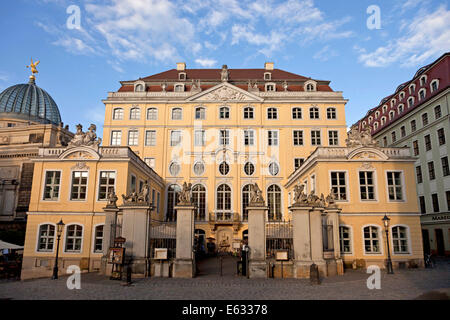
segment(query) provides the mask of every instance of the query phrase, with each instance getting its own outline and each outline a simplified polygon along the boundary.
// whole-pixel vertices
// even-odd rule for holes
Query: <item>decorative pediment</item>
[[[346,157],[350,160],[360,160],[366,162],[370,161],[383,160],[388,160],[388,158],[383,152],[376,148],[366,147],[363,147],[352,150]]]
[[[187,101],[194,101],[223,102],[234,101],[238,102],[263,101],[263,99],[257,96],[237,87],[226,82],[225,82],[206,90],[188,98]]]
[[[59,156],[59,159],[63,160],[96,160],[100,159],[100,156],[93,148],[89,147],[81,146],[83,147],[79,147],[69,148],[65,151]]]

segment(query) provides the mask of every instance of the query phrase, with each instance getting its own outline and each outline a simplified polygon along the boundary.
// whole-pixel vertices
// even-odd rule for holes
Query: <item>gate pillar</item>
[[[113,244],[110,240],[118,236],[114,234],[116,230],[112,230],[112,225],[115,225],[117,222],[117,215],[120,210],[116,207],[104,207],[105,217],[105,223],[103,229],[103,238],[102,242],[103,254],[102,258],[101,263],[100,273],[107,275],[111,274],[110,273],[110,268],[108,268],[107,258],[108,250]]]
[[[195,276],[194,254],[193,250],[194,242],[194,218],[195,206],[191,205],[179,205],[174,207],[177,212],[176,237],[176,258],[173,271],[173,277],[184,278],[191,278]]]
[[[257,206],[251,204],[247,207],[248,213],[248,228],[249,250],[249,278],[267,278],[266,248],[266,212],[269,208],[261,204]]]

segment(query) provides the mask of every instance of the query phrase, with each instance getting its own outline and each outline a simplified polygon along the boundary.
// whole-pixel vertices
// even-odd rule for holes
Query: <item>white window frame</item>
[[[111,146],[121,146],[122,144],[122,131],[120,130],[112,130],[111,133],[111,141],[110,139]],[[120,137],[118,139],[116,138],[118,137],[114,138],[114,133],[119,133]],[[120,140],[117,142],[119,142],[118,144],[114,143],[112,143],[116,140]]]
[[[358,187],[359,201],[363,203],[379,203],[378,190],[377,171],[373,169],[358,169],[357,171]],[[362,199],[361,194],[361,185],[359,177],[360,172],[372,172],[373,176],[374,197],[374,199]]]
[[[150,121],[153,121],[158,120],[158,108],[154,107],[149,107],[148,109],[147,107],[146,115],[146,119]],[[155,113],[155,118],[150,118],[149,115],[149,111],[154,111]]]
[[[171,120],[180,121],[178,120],[183,120],[183,108],[179,107],[172,107],[171,110]],[[174,118],[174,111],[177,111],[175,110],[180,110],[180,118],[178,119]]]
[[[328,130],[328,145],[331,146],[336,147],[334,146],[339,146],[339,131],[337,130]],[[331,139],[330,135],[333,131],[334,132],[336,133],[336,137],[333,137],[333,141],[335,138],[337,141],[337,143],[335,144],[330,144],[330,139]]]
[[[43,188],[41,197],[42,201],[59,202],[61,195],[61,190],[62,174],[62,170],[60,169],[45,169],[44,172],[42,183]],[[58,196],[56,200],[54,199],[45,199],[45,194],[46,180],[47,172],[56,172],[60,172],[60,179]]]
[[[404,171],[402,170],[385,170],[384,173],[386,197],[387,198],[387,202],[392,203],[400,203],[405,202],[407,201],[406,197],[405,182],[405,178]],[[402,190],[402,195],[403,199],[401,200],[390,200],[389,198],[389,194],[388,175],[387,177],[388,172],[400,172],[401,174],[401,180],[402,186],[401,184]]]
[[[352,226],[344,224],[340,224],[339,227],[339,246],[340,254],[343,255],[352,256],[353,254],[353,250],[354,246],[353,241],[353,230]],[[349,238],[350,250],[349,252],[345,252],[340,249],[341,243],[341,227],[343,227],[348,228],[349,232]]]
[[[382,256],[384,253],[384,240],[382,234],[382,228],[380,225],[374,224],[366,224],[361,227],[362,237],[362,241],[363,255],[366,256]],[[365,243],[364,228],[366,228],[367,227],[376,227],[377,229],[377,236],[379,248],[379,252],[367,252],[366,250]],[[372,241],[371,243],[371,248],[372,246]]]
[[[243,130],[243,138],[244,146],[254,146],[255,144],[255,130],[251,129],[247,129]],[[248,143],[246,143],[246,139],[248,139]]]
[[[279,130],[267,130],[267,143],[269,147],[278,147],[280,142]],[[275,138],[274,139],[273,135],[271,139],[269,132],[277,133]],[[270,140],[277,142],[275,143],[270,144],[269,141],[272,141]]]
[[[349,180],[349,174],[348,170],[329,170],[328,173],[329,182],[329,186],[328,190],[332,190],[333,186],[332,184],[332,180],[331,173],[335,172],[340,173],[345,173],[345,180],[346,196],[346,200],[341,200],[337,199],[335,200],[336,202],[349,203],[350,201],[350,192],[349,187],[350,189]]]
[[[432,93],[439,90],[439,79],[433,79],[430,83],[430,92]],[[433,90],[433,83],[436,83],[436,90]]]
[[[70,187],[68,194],[68,201],[79,202],[87,202],[89,197],[89,178],[90,174],[88,173],[91,171],[87,170],[82,170],[74,169],[70,171],[70,183],[69,187]],[[76,172],[87,172],[86,192],[86,196],[85,199],[80,200],[78,199],[72,199],[72,195],[73,179],[73,173]]]
[[[278,91],[276,89],[276,84],[272,82],[268,83],[266,83],[265,86],[265,91],[268,92],[274,92]],[[273,90],[269,90],[270,87],[273,87]]]
[[[279,118],[278,113],[278,109],[279,108],[271,106],[273,107],[268,107],[266,110],[266,119],[270,121],[271,120],[278,120]],[[270,113],[273,117],[273,113],[275,116],[274,118],[270,118],[269,115]]]
[[[171,130],[170,133],[170,139],[169,144],[170,142],[170,147],[176,147],[181,145],[182,143],[182,131],[180,130]],[[180,134],[179,135],[178,143],[174,144],[173,135],[176,133]]]
[[[294,130],[292,131],[293,141],[293,146],[304,146],[304,131],[302,130]],[[295,136],[297,132],[300,132],[301,138],[300,136],[301,142],[302,143],[296,143],[296,137],[297,136]],[[297,137],[298,140],[300,138],[298,137]]]
[[[225,105],[221,105],[220,107],[219,105],[218,116],[219,120],[230,120],[231,118],[231,108],[229,106]],[[226,109],[227,110],[225,114],[229,115],[227,116],[229,117],[222,117],[221,112],[222,109]]]
[[[335,107],[328,107],[326,110],[327,116],[327,120],[336,120],[338,119],[337,114],[337,108]],[[334,117],[329,117],[329,110],[333,116],[334,114]]]
[[[292,120],[302,120],[303,118],[303,109],[300,107],[293,107],[291,110],[291,116]],[[300,112],[300,117],[295,118],[294,116],[294,112],[297,110],[301,111]]]
[[[120,107],[115,107],[114,109],[113,107],[112,120],[123,120],[124,118],[124,109]],[[121,111],[121,116],[117,118],[116,117],[116,111]]]
[[[411,245],[411,241],[410,230],[409,226],[404,224],[396,224],[391,226],[390,225],[390,230],[389,230],[391,235],[390,238],[390,243],[392,250],[392,254],[397,256],[404,255],[412,255]],[[394,244],[393,229],[396,227],[404,227],[406,230],[407,252],[395,252],[394,248]]]
[[[244,106],[243,111],[243,120],[251,120],[255,119],[255,108],[253,106],[247,105],[248,106]],[[251,110],[251,115],[253,116],[246,118],[246,110],[247,108]]]
[[[157,131],[155,130],[146,130],[145,133],[145,146],[156,146],[157,144]],[[146,143],[148,142],[148,137],[149,133],[152,137],[153,134],[153,140],[150,136],[150,143]]]
[[[130,107],[129,120],[140,120],[141,118],[141,110],[139,106],[133,106],[131,109]],[[136,110],[138,111],[134,113],[134,117],[133,115],[133,111],[137,111]]]
[[[76,222],[72,222],[74,223],[69,223],[65,225],[64,230],[63,248],[63,252],[66,254],[81,254],[83,253],[84,237],[85,231],[85,227],[82,223]],[[81,242],[80,249],[79,251],[67,251],[66,246],[68,234],[68,230],[69,226],[71,226],[74,225],[81,226],[82,228]]]
[[[131,129],[128,131],[127,138],[127,146],[138,146],[139,144],[139,130],[137,129]],[[130,143],[130,133],[133,133],[131,132],[136,133],[137,133],[137,137],[133,137],[133,143],[134,143],[135,138],[137,140],[136,144],[131,144]]]
[[[308,111],[309,111],[309,119],[312,120],[319,120],[321,119],[320,114],[320,108],[317,106],[311,106]],[[311,112],[314,108],[314,115],[316,115],[316,110],[317,112],[318,117],[316,118],[317,117],[312,118],[311,116]]]
[[[206,120],[206,108],[203,106],[196,106],[194,110],[194,119],[197,120]],[[200,110],[200,117],[197,118],[197,111]]]
[[[92,239],[93,239],[92,244],[92,248],[91,253],[94,254],[103,254],[104,250],[104,246],[105,230],[105,224],[103,223],[98,223],[93,226]],[[96,234],[96,230],[98,226],[103,226],[102,246],[102,251],[96,251],[95,248],[95,243],[97,239]]]
[[[57,226],[55,223],[51,222],[43,222],[39,224],[38,224],[37,228],[36,243],[35,249],[35,253],[41,254],[45,254],[54,253],[56,249],[57,241]],[[44,225],[50,225],[54,227],[53,245],[52,250],[39,250],[40,240],[41,239],[40,234],[40,227]]]

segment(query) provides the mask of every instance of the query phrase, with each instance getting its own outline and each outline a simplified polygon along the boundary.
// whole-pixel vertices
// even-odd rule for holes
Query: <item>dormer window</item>
[[[415,84],[411,84],[409,87],[409,92],[410,94],[414,94],[415,92]]]
[[[434,79],[431,83],[431,91],[432,93],[438,90],[439,85],[439,81],[438,79]]]
[[[395,115],[395,111],[391,110],[389,113],[389,120],[392,120],[393,119]]]
[[[420,100],[424,100],[426,95],[426,89],[422,88],[419,92],[419,98]]]
[[[408,100],[408,108],[412,107],[414,104],[414,97],[410,97]]]
[[[405,94],[404,92],[400,92],[399,97],[400,101],[401,100],[404,98]]]
[[[421,86],[425,86],[426,85],[427,77],[428,76],[424,75],[420,78],[420,84]]]
[[[181,81],[185,81],[187,77],[186,74],[187,73],[181,72],[177,75],[179,75],[179,80]]]
[[[184,92],[184,84],[175,84],[174,88],[174,92]]]
[[[384,125],[386,122],[386,117],[382,117],[381,120],[381,125]]]
[[[386,113],[387,109],[387,105],[384,105],[382,109],[383,114]]]
[[[137,81],[134,85],[134,91],[137,92],[144,92],[145,90],[145,82],[141,80]]]
[[[276,85],[273,83],[269,83],[265,85],[266,92],[272,92],[276,91]]]
[[[378,128],[378,122],[375,122],[374,125],[374,130],[377,130]]]
[[[391,102],[391,107],[394,107],[396,103],[396,99],[392,99]]]
[[[379,110],[378,112],[377,110],[375,113],[375,118],[378,118],[380,114]]]
[[[373,118],[371,115],[368,120],[368,123],[371,124],[373,120]]]
[[[399,114],[403,113],[404,109],[404,105],[402,104],[401,103],[398,107],[398,112]]]
[[[311,80],[309,80],[305,83],[304,88],[304,90],[308,92],[311,92],[316,91],[316,82]]]
[[[271,79],[271,73],[269,72],[265,72],[264,75],[264,80],[266,81],[270,81]]]

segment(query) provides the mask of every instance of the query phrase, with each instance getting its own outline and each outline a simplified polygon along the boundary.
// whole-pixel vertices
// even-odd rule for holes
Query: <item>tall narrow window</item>
[[[174,208],[176,205],[178,201],[178,196],[181,191],[181,189],[178,185],[174,185],[174,184],[169,186],[168,190],[167,201],[167,211],[166,220],[169,221],[176,221],[176,212]]]
[[[68,225],[67,228],[66,233],[65,252],[81,252],[81,247],[83,236],[83,227],[80,225]]]
[[[229,145],[230,141],[229,132],[229,130],[224,129],[219,131],[220,135],[220,140],[219,138],[220,145]]]
[[[375,192],[374,173],[371,171],[360,171],[359,174],[360,188],[360,192],[361,200],[375,200]]]
[[[437,130],[438,136],[439,145],[442,146],[440,145],[445,145],[446,141],[445,137],[445,133],[444,128],[441,128]]]
[[[441,118],[442,114],[441,110],[441,106],[439,105],[434,108],[435,115],[435,119],[437,119]]]
[[[146,131],[145,144],[147,146],[156,146],[156,131],[154,130],[148,130]]]
[[[405,126],[402,126],[400,129],[401,133],[401,137],[405,137],[406,135],[406,130]]]
[[[432,198],[433,210],[435,213],[438,212],[440,212],[439,203],[439,201],[438,194],[432,194]]]
[[[195,212],[195,220],[198,221],[204,221],[206,217],[206,190],[204,186],[200,184],[199,184],[192,186],[192,198],[193,202],[196,207]]]
[[[268,145],[271,146],[277,146],[278,144],[278,131],[274,130],[269,130],[268,133]]]
[[[441,158],[442,167],[443,175],[443,176],[447,176],[450,175],[449,163],[448,158],[446,155],[445,157]]]
[[[124,112],[122,108],[115,108],[113,111],[113,120],[123,120]]]
[[[416,172],[417,182],[418,184],[423,183],[423,178],[422,173],[421,166],[417,166],[416,168]]]
[[[248,184],[247,186],[246,184],[242,190],[242,214],[243,212],[242,220],[244,221],[248,221],[248,213],[247,206],[249,205],[249,201],[251,192],[252,185]]]
[[[138,136],[139,132],[136,130],[130,130],[128,133],[128,145],[131,146],[137,146],[138,144]]]
[[[428,151],[432,149],[431,138],[431,136],[430,135],[426,135],[424,138],[425,142],[425,147],[427,152]]]
[[[156,120],[158,119],[158,115],[157,108],[148,108],[147,111],[147,120]]]
[[[419,201],[420,209],[422,214],[426,214],[426,206],[425,197],[423,196],[419,196]]]
[[[401,226],[396,226],[392,228],[392,232],[393,250],[395,254],[404,254],[409,252],[408,243],[407,230],[405,227]]]
[[[94,248],[94,252],[97,253],[102,253],[103,251],[103,232],[104,226],[102,225],[98,225],[100,226],[96,226],[95,231]]]
[[[55,238],[55,226],[50,224],[44,224],[39,227],[38,251],[43,252],[49,252],[53,251],[54,242]]]
[[[195,130],[194,137],[194,145],[197,146],[205,146],[206,142],[205,134],[205,130]]]
[[[434,162],[432,161],[427,163],[428,167],[429,175],[429,180],[434,180],[436,178],[435,173]]]
[[[43,199],[46,200],[58,200],[59,196],[60,186],[60,180],[61,172],[59,171],[47,171],[46,174],[44,191],[44,195]]]
[[[301,130],[294,130],[293,133],[293,138],[294,146],[302,146],[303,144],[303,131]]]
[[[311,143],[313,146],[320,145],[321,145],[321,134],[320,130],[312,130],[311,133]]]
[[[72,174],[71,198],[71,200],[85,200],[87,195],[86,190],[87,192],[87,186],[88,172],[84,171],[73,171]]]
[[[426,113],[422,114],[422,120],[423,126],[427,126],[428,124],[428,115],[429,114]]]
[[[350,228],[345,226],[341,226],[339,227],[340,243],[340,252],[346,254],[346,253],[350,253],[352,252],[351,247]]]
[[[390,202],[391,201],[403,201],[403,193],[402,176],[401,178],[402,173],[400,172],[387,172],[388,192]]]
[[[98,200],[102,201],[103,200],[107,200],[109,192],[114,190],[116,178],[116,173],[113,171],[102,171],[100,172]]]
[[[113,146],[117,146],[121,145],[121,137],[122,133],[123,132],[114,130],[114,131],[111,132],[111,145]]]
[[[329,145],[332,146],[337,146],[339,144],[338,141],[338,131],[333,130],[328,132],[329,136]]]
[[[417,128],[416,126],[416,122],[417,121],[413,120],[410,122],[411,126],[411,131],[414,132],[415,132]]]
[[[331,186],[333,191],[334,197],[335,195],[336,200],[342,201],[346,201],[347,199],[346,177],[346,172],[331,172]]]
[[[378,233],[379,228],[375,226],[368,226],[363,229],[364,235],[364,244],[365,252],[370,254],[373,253],[380,253],[379,232]]]
[[[244,145],[249,146],[255,145],[254,144],[254,131],[252,130],[244,130]]]
[[[392,139],[392,143],[395,143],[396,141],[396,132],[395,131],[391,133]]]
[[[231,190],[229,186],[225,184],[223,184],[218,186],[217,191],[217,204],[216,209],[219,211],[227,211],[231,210]]]
[[[413,142],[413,148],[414,156],[418,156],[419,154],[419,148],[418,141],[416,140],[414,141]]]
[[[268,214],[268,220],[271,221],[279,221],[282,219],[281,204],[281,188],[276,185],[270,185],[267,190],[267,201],[269,209]]]

